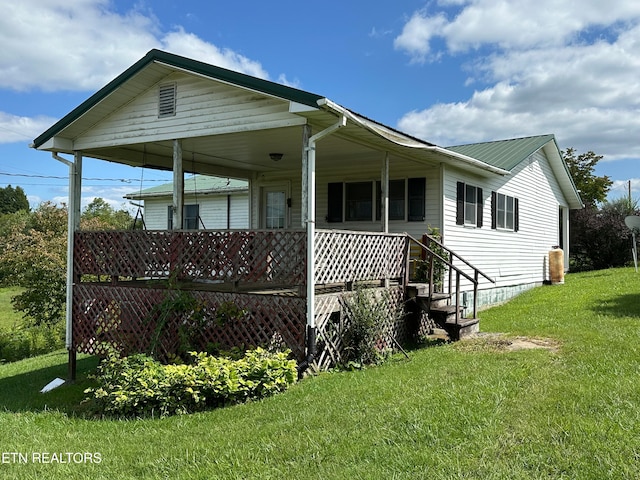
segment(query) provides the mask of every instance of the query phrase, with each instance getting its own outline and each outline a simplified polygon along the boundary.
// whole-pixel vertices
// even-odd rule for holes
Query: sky
[[[640,2],[625,0],[396,0],[389,2],[327,0],[323,2],[186,0],[0,0],[3,13],[0,17],[0,186],[22,186],[34,208],[42,201],[67,202],[68,168],[49,154],[28,147],[32,140],[153,48],[164,50],[315,93],[375,120],[441,146],[445,146],[553,133],[561,149],[574,148],[577,154],[591,151],[603,156],[594,173],[609,176],[614,182],[609,199],[627,195],[630,181],[633,199],[640,199]],[[169,173],[131,168],[86,158],[83,165],[83,205],[100,196],[116,208],[134,208],[126,204],[123,195],[172,180]]]

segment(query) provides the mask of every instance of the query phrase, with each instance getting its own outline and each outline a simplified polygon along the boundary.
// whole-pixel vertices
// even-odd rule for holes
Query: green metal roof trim
[[[487,142],[447,147],[447,149],[461,154],[469,156],[493,166],[510,171],[527,158],[545,145],[550,141],[555,141],[555,136],[552,134],[537,136]]]
[[[201,194],[205,194],[235,192],[244,192],[248,191],[248,181],[236,179],[201,175],[197,175],[184,180],[184,193],[188,195],[196,193]],[[167,183],[161,185],[145,189],[138,192],[133,192],[125,195],[125,198],[135,199],[146,197],[159,197],[173,194],[173,183]]]
[[[53,137],[64,128],[75,121],[110,94],[152,62],[157,62],[199,74],[207,77],[243,87],[305,105],[317,107],[319,100],[324,97],[280,84],[223,68],[185,57],[154,49],[149,51],[146,55],[73,110],[34,140],[33,147],[37,148]]]

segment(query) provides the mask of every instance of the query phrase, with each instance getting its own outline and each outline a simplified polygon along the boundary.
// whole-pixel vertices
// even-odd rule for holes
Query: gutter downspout
[[[316,188],[315,175],[316,143],[323,138],[332,134],[339,129],[346,126],[347,120],[346,115],[341,115],[339,121],[335,124],[308,138],[308,145],[303,148],[307,153],[307,172],[306,172],[308,192],[307,199],[307,217],[306,221],[307,239],[307,320],[307,354],[306,358],[298,367],[298,374],[300,378],[304,372],[314,360],[316,353],[315,295],[315,254]]]
[[[79,219],[76,213],[78,209],[79,205],[78,201],[80,196],[77,187],[81,184],[77,178],[81,174],[82,164],[82,157],[78,154],[76,157],[76,163],[70,161],[58,155],[58,152],[52,152],[52,157],[56,160],[68,166],[69,170],[68,218],[67,251],[66,305],[66,315],[65,346],[68,351],[69,356],[68,367],[68,381],[73,382],[76,378],[76,356],[73,348],[72,325],[74,271],[73,273],[73,252],[74,234],[78,227],[79,223]]]

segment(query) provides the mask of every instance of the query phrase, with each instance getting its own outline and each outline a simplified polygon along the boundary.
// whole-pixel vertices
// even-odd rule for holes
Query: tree
[[[126,230],[131,229],[133,223],[133,219],[128,211],[123,209],[116,210],[103,199],[99,197],[95,197],[87,206],[82,213],[81,220],[81,227],[85,230]]]
[[[629,204],[628,198],[621,198],[610,202],[605,202],[600,209],[590,205],[583,209],[573,212],[571,230],[571,255],[572,269],[578,270],[606,269],[606,268],[623,266],[631,261],[631,233],[623,221],[626,216],[640,213],[635,204]]]
[[[23,189],[19,186],[14,188],[10,184],[9,186],[0,189],[0,214],[14,213],[22,210],[29,211],[29,202]]]
[[[33,325],[47,324],[53,325],[62,319],[66,297],[66,242],[67,214],[66,207],[60,207],[48,202],[40,205],[31,215],[8,224],[8,232],[0,252],[0,262],[4,284],[24,286],[24,291],[12,299],[15,308],[23,312]]]
[[[596,205],[605,201],[610,188],[613,182],[608,176],[596,176],[594,173],[595,166],[604,156],[598,155],[591,151],[577,155],[573,148],[567,148],[562,154],[575,184],[585,205]]]

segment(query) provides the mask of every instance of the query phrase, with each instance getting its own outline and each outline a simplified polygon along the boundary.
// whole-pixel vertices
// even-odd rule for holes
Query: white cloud
[[[460,1],[441,1],[437,4],[442,7],[457,6],[430,15],[431,8],[418,11],[407,21],[401,34],[395,41],[395,47],[408,53],[414,61],[424,61],[434,39],[440,37],[445,41],[450,52],[459,52],[488,45],[506,49],[541,47],[565,44],[570,41],[581,42],[591,29],[632,22],[640,18],[640,3],[623,0],[612,0],[605,2],[598,0],[585,0],[577,4],[572,0],[473,0]]]
[[[94,90],[102,86],[140,58],[152,48],[158,48],[216,64],[223,67],[265,78],[267,74],[259,63],[228,49],[217,47],[178,27],[165,33],[152,13],[134,9],[122,14],[115,11],[109,0],[22,0],[18,2],[4,2],[0,23],[0,88],[19,90],[40,89],[46,91],[65,90]]]
[[[405,114],[398,123],[399,129],[441,145],[450,145],[521,136],[555,133],[561,148],[572,147],[585,151],[592,150],[604,155],[606,160],[640,157],[640,145],[636,140],[640,128],[640,84],[637,73],[640,69],[640,4],[617,1],[602,4],[596,0],[582,2],[574,8],[567,1],[545,0],[538,2],[522,1],[474,0],[464,2],[464,6],[452,20],[441,26],[436,34],[446,41],[450,54],[459,55],[465,49],[483,47],[474,52],[475,57],[465,65],[469,74],[468,85],[478,85],[478,89],[467,99],[453,103],[441,103]],[[396,42],[396,46],[406,51],[413,61],[429,59],[420,53],[420,48],[427,52],[434,35],[426,35],[420,44],[420,35],[413,35],[416,45],[412,50]],[[440,13],[431,18],[442,18]]]
[[[0,111],[0,144],[19,142],[28,143],[34,138],[54,123],[55,119],[45,116],[33,117],[33,118],[8,114]]]

